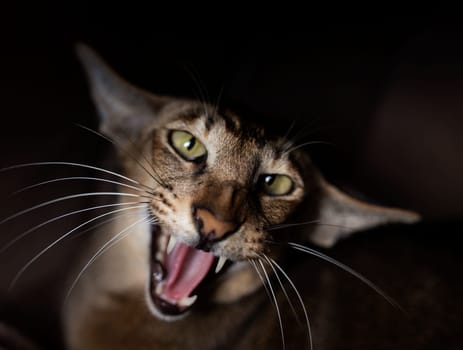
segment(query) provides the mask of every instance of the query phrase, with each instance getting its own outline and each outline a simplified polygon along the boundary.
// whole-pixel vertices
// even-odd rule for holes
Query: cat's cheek
[[[297,206],[297,201],[291,202],[279,200],[274,200],[270,198],[262,201],[262,207],[265,214],[265,218],[267,219],[270,224],[279,224],[285,221],[294,208]]]
[[[247,262],[237,262],[230,268],[224,276],[220,279],[217,287],[214,291],[212,298],[213,302],[222,304],[235,302],[257,291],[262,285],[258,276],[255,271],[251,268]]]

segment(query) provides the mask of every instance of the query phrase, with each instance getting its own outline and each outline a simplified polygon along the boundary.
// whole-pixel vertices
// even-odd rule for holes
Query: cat
[[[68,349],[253,349],[312,348],[314,340],[306,307],[307,301],[292,280],[291,273],[298,270],[298,265],[288,263],[289,251],[302,251],[335,264],[358,277],[394,304],[393,300],[362,276],[307,245],[312,243],[326,249],[355,232],[390,223],[414,223],[420,219],[416,213],[366,204],[343,193],[325,180],[304,150],[283,135],[275,135],[231,112],[205,102],[152,94],[130,84],[118,75],[89,47],[79,44],[77,51],[86,73],[100,119],[100,134],[115,144],[121,173],[111,173],[117,179],[118,191],[115,202],[106,206],[111,210],[99,217],[109,219],[107,224],[96,229],[71,279],[63,308],[63,321]],[[300,323],[289,330],[283,323],[288,319],[299,319]],[[284,304],[285,297],[292,302]]]

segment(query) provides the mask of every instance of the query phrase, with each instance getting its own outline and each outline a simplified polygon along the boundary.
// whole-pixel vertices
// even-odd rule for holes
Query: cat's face
[[[196,294],[205,291],[210,302],[233,302],[251,293],[261,286],[259,271],[268,274],[264,264],[273,269],[271,258],[274,251],[268,229],[285,221],[305,198],[304,212],[309,223],[321,222],[307,227],[298,237],[290,237],[303,243],[309,241],[328,247],[352,232],[388,222],[415,222],[419,217],[413,213],[371,206],[352,199],[326,182],[311,164],[309,159],[298,147],[294,147],[283,138],[269,136],[262,129],[245,123],[230,113],[218,113],[216,109],[203,103],[149,94],[127,83],[110,69],[95,53],[85,47],[80,47],[79,54],[88,75],[93,96],[101,118],[101,131],[117,142],[121,161],[125,174],[137,182],[147,211],[155,221],[142,235],[149,236],[150,247],[127,252],[124,257],[130,260],[136,255],[144,256],[149,249],[149,256],[144,260],[149,266],[149,273],[146,277],[147,304],[154,314],[168,321],[184,315],[197,300]],[[116,273],[118,280],[127,277]]]
[[[268,228],[283,222],[303,199],[306,191],[306,185],[299,169],[307,169],[308,158],[297,152],[288,152],[290,144],[281,138],[268,136],[261,128],[246,124],[230,113],[216,113],[213,108],[195,102],[174,100],[158,112],[157,122],[147,129],[144,147],[150,165],[151,175],[128,159],[125,172],[151,189],[149,211],[157,222],[152,228],[151,263],[149,294],[151,305],[159,316],[171,316],[184,313],[195,300],[194,296],[205,278],[218,272],[216,279],[225,274],[228,279],[239,278],[241,270],[248,267],[248,259],[257,259],[268,253]],[[249,284],[247,289],[245,285],[233,298],[239,298],[255,289],[255,284]]]

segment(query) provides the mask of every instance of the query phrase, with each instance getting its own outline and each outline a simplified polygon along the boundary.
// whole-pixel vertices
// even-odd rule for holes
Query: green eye
[[[261,176],[260,183],[261,187],[264,192],[269,195],[276,196],[280,196],[288,194],[293,190],[294,184],[292,180],[289,176],[277,174],[265,174]]]
[[[169,141],[171,145],[185,160],[198,162],[203,160],[207,153],[205,146],[193,135],[187,132],[178,130],[175,130],[170,133],[169,137]]]

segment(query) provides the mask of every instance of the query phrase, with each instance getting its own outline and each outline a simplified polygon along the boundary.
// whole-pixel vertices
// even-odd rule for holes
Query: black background
[[[339,21],[322,17],[316,21],[311,17],[305,30],[293,31],[270,30],[265,31],[245,30],[226,21],[220,26],[211,23],[211,28],[185,24],[185,30],[165,31],[177,27],[169,20],[167,25],[149,17],[143,8],[119,9],[116,16],[105,7],[68,6],[64,9],[49,5],[37,9],[26,7],[3,13],[1,70],[2,122],[3,150],[15,149],[2,154],[2,164],[17,163],[19,150],[29,158],[41,151],[43,144],[61,138],[63,145],[59,152],[84,153],[83,145],[72,138],[81,136],[72,123],[96,127],[96,120],[83,75],[74,53],[74,43],[81,41],[93,46],[118,71],[131,82],[158,93],[193,97],[203,95],[214,103],[221,94],[220,104],[261,120],[279,130],[287,130],[294,120],[296,130],[303,129],[301,141],[328,141],[334,146],[316,145],[309,148],[319,165],[331,180],[351,184],[381,201],[413,208],[433,217],[459,216],[458,200],[463,193],[458,181],[463,168],[457,158],[461,149],[461,95],[463,51],[460,38],[463,30],[457,18],[434,17],[373,17],[369,20]]]
[[[326,141],[333,145],[318,144],[306,147],[328,179],[349,192],[379,203],[407,208],[420,212],[432,228],[423,225],[422,237],[444,242],[450,239],[449,245],[458,245],[461,228],[463,185],[463,27],[456,18],[436,16],[420,17],[382,17],[378,15],[357,19],[338,21],[329,16],[319,18],[312,16],[305,28],[289,31],[270,26],[257,30],[242,29],[239,17],[217,23],[204,18],[193,18],[193,24],[160,11],[154,12],[134,5],[126,13],[123,7],[115,14],[103,8],[80,4],[63,8],[47,5],[37,8],[25,6],[2,12],[0,59],[0,167],[31,161],[63,160],[97,164],[105,144],[73,123],[97,128],[96,117],[83,74],[74,54],[74,44],[80,40],[95,48],[120,73],[130,81],[156,93],[194,97],[203,94],[214,103],[220,97],[221,105],[237,110],[247,117],[257,119],[283,134],[294,121],[293,135],[300,131],[301,141]],[[52,299],[43,288],[30,287],[49,273],[60,276],[58,271],[75,250],[56,250],[42,269],[38,268],[30,283],[25,283],[15,302],[5,302],[4,314],[20,323],[22,315],[36,309],[37,299],[24,301],[20,298],[33,292],[42,300]],[[35,170],[1,174],[1,212],[4,217],[27,206],[22,199],[8,200],[8,193],[36,181],[42,174]],[[2,258],[2,289],[6,286],[21,262],[37,250],[32,242]],[[34,332],[44,339],[54,338],[43,334],[52,327],[45,322]],[[4,229],[6,240],[15,236],[16,225]],[[458,273],[462,259],[455,259],[453,273]],[[43,320],[36,312],[31,320]],[[447,232],[438,229],[440,222]]]

